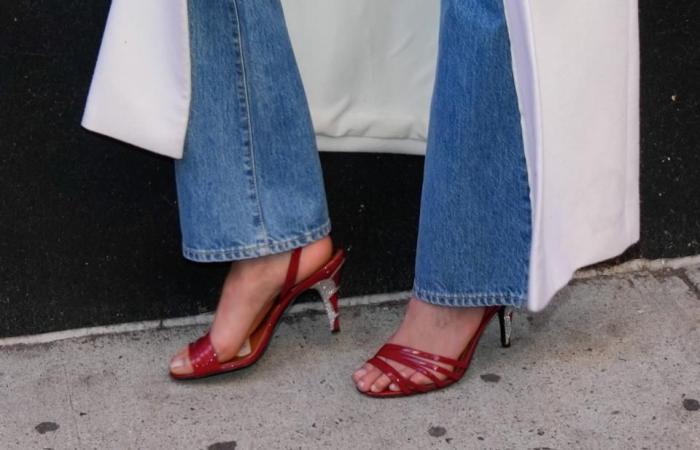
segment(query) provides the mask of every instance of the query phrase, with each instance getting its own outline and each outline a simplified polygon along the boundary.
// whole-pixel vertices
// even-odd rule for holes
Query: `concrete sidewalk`
[[[551,307],[539,315],[517,314],[512,348],[500,349],[495,321],[489,328],[464,379],[452,388],[427,396],[385,401],[358,396],[349,378],[353,369],[368,357],[399,323],[402,305],[352,307],[343,311],[340,335],[327,333],[325,317],[315,312],[287,317],[261,362],[245,371],[196,382],[176,383],[167,378],[167,358],[183,343],[201,334],[203,327],[189,327],[75,339],[40,345],[0,347],[0,449],[113,449],[384,448],[700,448],[700,267],[669,271],[633,273],[575,281],[558,295]]]

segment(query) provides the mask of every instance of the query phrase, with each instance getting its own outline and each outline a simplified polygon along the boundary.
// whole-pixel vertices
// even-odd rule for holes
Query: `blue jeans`
[[[308,106],[279,0],[189,0],[192,68],[192,101],[184,158],[175,164],[184,257],[202,262],[239,260],[287,251],[322,238],[331,232],[322,174]],[[511,66],[509,43],[502,0],[442,0],[437,73],[433,92],[423,184],[413,293],[417,299],[436,304],[461,307],[495,305],[522,307],[526,299],[531,225],[529,189],[516,93]]]

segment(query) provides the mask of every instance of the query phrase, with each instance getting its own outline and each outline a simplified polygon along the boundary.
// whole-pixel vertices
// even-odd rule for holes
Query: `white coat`
[[[639,65],[637,0],[505,0],[531,189],[533,231],[530,262],[528,307],[534,312],[543,309],[559,289],[566,285],[577,268],[615,256],[639,239]],[[420,154],[424,152],[431,92],[434,78],[440,0],[283,0],[286,18],[308,96],[320,150],[373,151]],[[189,47],[186,0],[113,0],[83,119],[86,128],[174,158],[182,158],[190,97]]]

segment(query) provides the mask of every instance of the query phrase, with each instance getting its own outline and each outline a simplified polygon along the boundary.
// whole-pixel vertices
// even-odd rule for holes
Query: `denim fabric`
[[[432,100],[424,173],[414,285],[415,297],[432,303],[453,306],[509,305],[522,308],[527,296],[528,268],[531,237],[531,216],[528,179],[517,98],[512,70],[509,39],[502,0],[442,0],[441,21],[436,79]]]
[[[189,0],[188,5],[191,47],[192,101],[183,159],[176,161],[175,168],[184,257],[199,262],[235,260],[282,252],[307,244],[328,234],[330,227],[320,163],[306,97],[291,46],[279,0]]]
[[[195,261],[219,261],[241,259],[285,251],[324,237],[330,230],[321,171],[306,99],[288,36],[279,0],[189,0],[193,87],[191,112],[184,158],[175,163],[184,256]],[[527,295],[531,216],[526,164],[503,5],[500,0],[442,0],[437,75],[433,93],[423,186],[417,252],[414,294],[419,300],[450,306],[508,305],[522,307]]]

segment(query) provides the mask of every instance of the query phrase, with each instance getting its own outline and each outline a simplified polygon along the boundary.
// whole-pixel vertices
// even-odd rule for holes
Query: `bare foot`
[[[484,311],[484,307],[454,308],[434,305],[412,298],[409,303],[403,320],[399,328],[388,342],[397,344],[455,359],[459,357],[475,334],[481,321]],[[399,387],[378,369],[369,363],[365,363],[362,367],[355,372],[352,377],[358,389],[364,391],[381,392],[388,388],[394,391],[399,391]],[[394,361],[385,359],[387,363],[392,365],[404,377],[417,384],[433,384],[432,380],[420,373]],[[443,374],[435,373],[435,377],[442,380],[446,378]],[[452,367],[442,364],[449,371]]]
[[[241,350],[248,337],[259,325],[273,304],[284,283],[291,254],[288,252],[251,259],[237,261],[232,264],[223,286],[214,320],[210,333],[212,344],[217,354],[219,362],[225,362],[234,358]],[[319,269],[330,259],[333,249],[329,236],[305,246],[301,254],[300,263],[296,282],[306,278]],[[172,374],[181,375],[191,374],[193,370],[189,359],[188,346],[184,346],[173,358],[170,364]]]

